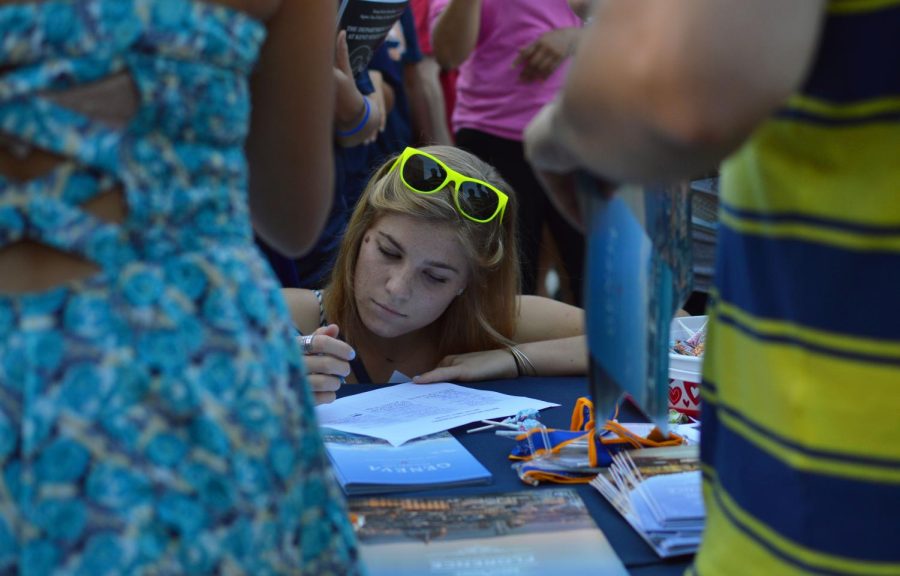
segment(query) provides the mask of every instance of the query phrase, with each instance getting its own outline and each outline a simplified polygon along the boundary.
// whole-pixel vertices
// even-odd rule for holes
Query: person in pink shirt
[[[444,69],[458,68],[457,97],[451,121],[457,145],[468,150],[496,167],[517,192],[521,202],[518,228],[521,244],[523,293],[536,293],[537,267],[542,228],[546,221],[556,242],[570,282],[570,290],[577,304],[581,301],[581,273],[584,251],[584,238],[560,216],[547,198],[524,156],[522,141],[524,128],[544,105],[551,101],[561,88],[569,58],[573,54],[583,23],[566,0],[430,0],[431,42],[435,57]]]

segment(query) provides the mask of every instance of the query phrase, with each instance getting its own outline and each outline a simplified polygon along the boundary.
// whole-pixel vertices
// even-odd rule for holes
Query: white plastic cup
[[[700,383],[702,379],[702,366],[703,358],[678,354],[669,352],[669,408],[698,419],[700,415]],[[670,340],[673,342],[690,338],[692,334],[698,331],[706,325],[708,316],[688,316],[673,319],[670,330]]]

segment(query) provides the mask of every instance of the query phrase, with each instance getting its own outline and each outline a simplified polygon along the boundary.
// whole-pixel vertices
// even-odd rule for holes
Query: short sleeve
[[[443,11],[449,3],[450,0],[430,0],[429,3],[430,8],[429,11],[429,38],[433,36],[435,23],[438,17]]]

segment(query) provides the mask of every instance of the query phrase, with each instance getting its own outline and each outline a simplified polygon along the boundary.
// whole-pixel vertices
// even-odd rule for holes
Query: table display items
[[[699,545],[705,522],[698,446],[694,445],[619,452],[613,456],[611,465],[590,482],[662,558],[695,553]]]
[[[663,434],[655,425],[635,424],[633,428],[617,421],[618,408],[610,419],[597,424],[594,419],[594,406],[590,399],[582,397],[577,400],[573,411],[569,430],[548,428],[542,424],[516,436],[516,443],[508,457],[514,461],[513,468],[523,482],[537,486],[542,482],[550,482],[572,484],[589,482],[613,462],[614,455],[621,451],[652,447],[678,446],[687,443],[685,436],[670,432]]]
[[[702,366],[708,316],[689,316],[673,318],[670,331],[669,357],[668,378],[669,376],[668,404],[669,410],[691,418],[700,418],[700,385],[702,378]]]

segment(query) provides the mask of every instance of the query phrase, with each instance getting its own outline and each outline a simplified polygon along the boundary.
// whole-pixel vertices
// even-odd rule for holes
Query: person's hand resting
[[[497,349],[446,356],[435,368],[413,378],[413,382],[420,384],[426,384],[438,382],[458,382],[513,378],[518,376],[515,360],[511,353],[505,349]]]
[[[307,368],[309,385],[314,394],[316,404],[328,403],[336,400],[336,392],[340,387],[344,378],[350,374],[351,370],[349,363],[355,356],[355,352],[351,346],[337,338],[339,331],[338,325],[333,324],[319,328],[314,332],[309,352],[304,355],[304,360]]]

